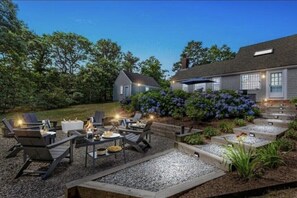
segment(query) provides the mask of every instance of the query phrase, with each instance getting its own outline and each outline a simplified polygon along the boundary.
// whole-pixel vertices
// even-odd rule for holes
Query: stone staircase
[[[224,159],[224,152],[226,152],[226,146],[223,145],[243,143],[246,149],[255,149],[266,145],[270,143],[283,135],[288,129],[288,123],[296,118],[297,112],[295,107],[286,101],[282,101],[278,102],[273,101],[261,105],[260,107],[262,114],[261,118],[255,119],[253,124],[242,127],[234,128],[234,134],[228,134],[217,136],[211,138],[211,143],[204,145],[200,145],[192,146],[182,143],[178,143],[178,148],[185,151],[188,153],[196,155],[204,161],[210,164],[214,165],[223,170],[228,171],[231,163]],[[243,133],[248,134],[245,136],[237,137]]]

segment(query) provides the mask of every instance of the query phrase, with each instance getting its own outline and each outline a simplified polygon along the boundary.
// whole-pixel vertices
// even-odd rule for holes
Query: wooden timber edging
[[[284,183],[283,183],[266,186],[263,187],[250,189],[238,192],[222,194],[221,195],[217,195],[210,197],[222,198],[229,198],[242,197],[259,196],[267,194],[269,192],[276,190],[282,190],[292,188],[296,188],[297,186],[297,181],[292,181]]]
[[[181,131],[181,126],[169,124],[161,123],[157,122],[153,122],[151,129],[152,133],[153,133],[160,136],[166,137],[173,140],[176,140],[176,134],[180,133]],[[202,130],[197,129],[193,129],[192,128],[191,133],[195,133],[202,132]],[[186,132],[189,131],[189,127],[185,127],[184,131]],[[185,135],[184,133],[183,135]]]
[[[225,175],[225,172],[219,169],[215,171],[197,178],[178,184],[156,192],[125,187],[112,184],[103,183],[95,181],[93,181],[99,178],[121,170],[155,158],[171,152],[176,149],[172,149],[150,156],[128,163],[121,166],[110,169],[75,181],[70,182],[66,184],[66,197],[69,198],[79,197],[86,198],[100,197],[121,198],[130,198],[143,197],[152,198],[173,197],[176,195],[193,188],[201,184],[211,180]]]

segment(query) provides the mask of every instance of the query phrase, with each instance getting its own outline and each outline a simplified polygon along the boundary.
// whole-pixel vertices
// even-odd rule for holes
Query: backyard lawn
[[[71,106],[71,107],[59,109],[49,110],[45,110],[36,112],[38,118],[41,119],[47,119],[61,121],[64,119],[68,120],[70,119],[74,120],[76,118],[81,120],[85,120],[89,117],[93,115],[95,111],[103,111],[105,112],[105,116],[113,116],[121,111],[120,106],[118,102],[110,102],[110,103],[88,104]],[[8,119],[12,118],[16,120],[22,117],[22,113],[25,113],[23,112],[13,112],[8,114],[0,115],[1,119],[5,117]]]

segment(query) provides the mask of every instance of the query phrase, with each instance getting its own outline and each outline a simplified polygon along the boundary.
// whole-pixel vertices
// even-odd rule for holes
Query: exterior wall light
[[[139,84],[138,82],[137,86],[141,86],[140,82]]]
[[[265,79],[266,77],[265,73],[264,75],[263,73],[261,76],[262,79]]]

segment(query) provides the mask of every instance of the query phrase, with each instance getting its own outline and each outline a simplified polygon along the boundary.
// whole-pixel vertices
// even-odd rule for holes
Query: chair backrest
[[[104,115],[105,113],[101,111],[96,111],[94,117],[94,122],[98,122],[96,123],[101,122],[102,122],[104,117]]]
[[[24,113],[23,116],[24,121],[27,123],[37,123],[38,121],[38,120],[35,113]]]
[[[142,113],[138,112],[137,111],[132,119],[134,121],[139,121],[141,119],[142,115]]]
[[[6,128],[10,133],[14,133],[12,123],[14,122],[11,120],[8,121],[5,117],[4,119],[3,117],[2,122]]]
[[[15,128],[14,131],[18,141],[23,147],[24,151],[29,157],[31,160],[40,161],[53,161],[53,158],[47,146],[46,142],[44,138],[41,134],[39,129],[27,129]]]
[[[153,122],[152,121],[148,121],[145,126],[142,133],[140,135],[138,139],[139,140],[141,140],[150,132],[151,126]]]

